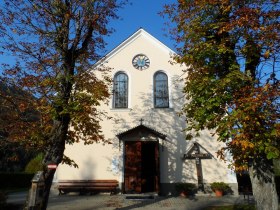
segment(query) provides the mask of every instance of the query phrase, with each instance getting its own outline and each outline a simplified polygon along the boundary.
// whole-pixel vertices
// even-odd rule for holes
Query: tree
[[[0,145],[1,143],[0,152],[0,156],[2,157],[0,161],[0,171],[19,171],[23,170],[26,164],[27,164],[37,151],[36,150],[28,151],[25,147],[21,147],[21,143],[16,141],[9,141],[8,134],[11,128],[7,125],[10,125],[10,122],[15,120],[15,110],[13,105],[17,103],[17,101],[11,99],[20,96],[27,98],[29,97],[25,92],[14,87],[10,87],[0,81]],[[30,122],[34,120],[36,115],[32,110],[27,110],[21,114],[23,119],[29,118],[28,119]]]
[[[166,5],[164,12],[177,26],[171,31],[178,43],[179,56],[175,56],[175,61],[187,65],[185,85],[184,91],[188,100],[182,111],[186,116],[188,137],[192,138],[204,129],[215,129],[215,133],[219,135],[218,140],[224,142],[226,146],[217,152],[220,158],[225,159],[225,152],[230,152],[233,157],[232,167],[237,171],[248,170],[252,183],[253,191],[257,204],[257,209],[278,209],[278,200],[275,185],[272,160],[280,157],[280,147],[279,138],[280,134],[279,113],[279,78],[280,24],[280,5],[279,1],[269,0],[178,0],[176,4]]]
[[[0,16],[0,52],[14,57],[15,62],[11,64],[2,64],[2,79],[7,84],[27,92],[29,97],[21,95],[14,97],[8,97],[4,94],[0,94],[5,103],[13,107],[13,114],[8,124],[1,124],[1,130],[8,131],[8,141],[21,141],[21,145],[30,149],[39,148],[45,153],[43,162],[44,168],[43,176],[45,185],[43,195],[43,203],[40,209],[46,209],[51,185],[55,171],[47,168],[48,163],[60,164],[64,162],[77,166],[73,160],[63,155],[66,143],[71,144],[82,141],[86,144],[105,140],[101,132],[99,122],[102,117],[106,117],[106,113],[100,113],[96,107],[107,100],[109,95],[108,86],[111,80],[106,74],[109,68],[99,65],[92,69],[92,64],[101,58],[105,46],[104,37],[114,32],[108,25],[110,20],[118,18],[116,11],[126,2],[113,0],[5,0],[1,3]],[[35,110],[38,118],[30,121],[24,114],[28,110]],[[96,72],[102,72],[102,78],[96,76]]]

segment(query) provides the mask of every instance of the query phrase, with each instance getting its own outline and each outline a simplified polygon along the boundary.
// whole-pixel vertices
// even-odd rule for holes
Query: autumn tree
[[[0,154],[1,158],[0,163],[0,171],[18,171],[23,170],[25,166],[32,158],[38,151],[35,149],[31,151],[28,150],[27,147],[21,147],[21,142],[14,141],[10,141],[7,139],[10,129],[7,125],[11,123],[10,122],[15,120],[15,111],[14,106],[17,102],[16,100],[12,100],[12,98],[16,99],[19,95],[26,98],[29,98],[25,91],[19,90],[12,86],[9,86],[2,82],[0,82],[0,143],[1,141]],[[27,110],[21,113],[23,119],[27,119],[31,121],[37,120],[36,115],[33,110]]]
[[[48,163],[59,164],[63,161],[75,165],[72,159],[63,155],[65,144],[72,144],[81,140],[86,144],[105,140],[100,130],[99,120],[107,114],[98,112],[96,107],[109,96],[108,87],[110,80],[106,75],[107,67],[99,65],[99,67],[91,68],[94,63],[101,58],[105,45],[104,37],[111,34],[113,30],[108,26],[110,20],[118,18],[116,12],[124,3],[123,1],[109,0],[5,0],[1,1],[0,17],[0,51],[2,55],[11,56],[14,60],[9,63],[2,63],[1,79],[10,87],[14,87],[24,91],[25,95],[8,96],[2,91],[0,95],[1,101],[12,111],[6,123],[1,123],[1,129],[6,135],[5,141],[18,141],[22,147],[26,147],[31,150],[35,148],[45,153],[43,163],[45,167],[43,175],[45,185],[43,195],[43,203],[40,209],[46,209],[51,185],[55,171],[47,168]],[[102,72],[102,78],[95,76],[97,71]],[[32,110],[32,115],[26,116]]]
[[[225,159],[225,152],[230,152],[233,157],[232,167],[237,171],[248,170],[252,183],[253,191],[258,210],[273,209],[278,210],[278,199],[275,187],[273,168],[273,160],[280,157],[280,145],[279,138],[280,134],[279,113],[279,84],[280,18],[280,1],[267,0],[178,0],[175,4],[166,6],[164,12],[177,26],[171,30],[178,43],[179,56],[175,57],[175,61],[187,65],[184,91],[188,102],[184,105],[183,112],[186,116],[188,137],[192,138],[204,129],[214,129],[218,135],[218,140],[225,143],[223,148],[216,153],[220,158]]]

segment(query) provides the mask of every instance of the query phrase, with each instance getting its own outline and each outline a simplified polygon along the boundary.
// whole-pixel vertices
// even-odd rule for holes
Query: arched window
[[[169,102],[168,83],[168,78],[166,74],[162,72],[157,72],[154,76],[154,107],[157,108],[168,108],[169,106]]]
[[[113,104],[114,108],[127,108],[128,106],[128,77],[125,73],[121,72],[119,73],[117,73],[114,78],[114,86],[113,90],[114,90],[113,100]]]

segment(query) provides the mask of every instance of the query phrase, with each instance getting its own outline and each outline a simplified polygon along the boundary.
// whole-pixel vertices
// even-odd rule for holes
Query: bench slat
[[[118,183],[118,181],[116,180],[59,180],[59,183]]]
[[[83,192],[102,191],[109,191],[112,193],[110,194],[116,193],[118,186],[119,185],[117,180],[61,180],[58,182],[58,186],[59,194],[62,194],[62,192],[66,193],[71,192]]]

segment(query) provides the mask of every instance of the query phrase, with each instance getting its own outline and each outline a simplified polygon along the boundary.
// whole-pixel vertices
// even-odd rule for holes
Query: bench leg
[[[117,189],[112,189],[110,195],[116,195],[117,193]]]
[[[66,190],[59,189],[59,195],[63,195],[68,193],[68,191]]]

